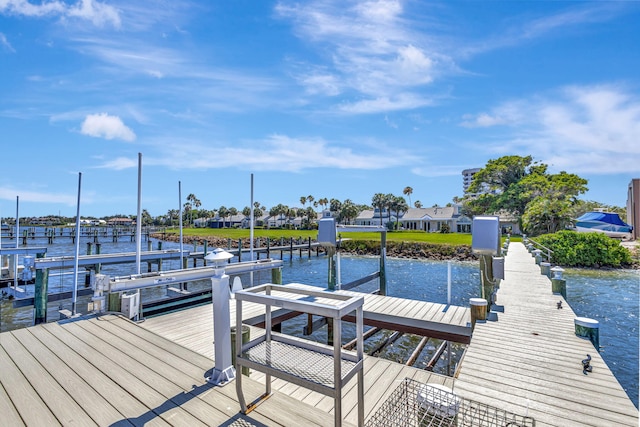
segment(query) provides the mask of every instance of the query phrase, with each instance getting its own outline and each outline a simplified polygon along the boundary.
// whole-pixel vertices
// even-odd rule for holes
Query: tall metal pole
[[[15,245],[16,249],[19,248],[19,196],[16,196],[16,243]],[[16,290],[18,285],[18,255],[16,252],[14,260],[14,290]]]
[[[142,181],[142,153],[138,153],[138,168],[137,191],[137,209],[136,232],[136,262],[137,274],[141,275],[141,250],[142,228],[141,203]],[[142,319],[141,291],[138,289],[136,293],[137,295],[137,300],[139,304],[138,314],[136,320]]]
[[[78,177],[78,186],[77,203],[75,239],[74,269],[74,288],[72,300],[72,314],[75,315],[76,313],[77,296],[78,274],[78,261],[80,241],[80,210],[81,188],[81,182],[82,174],[83,173],[79,172]]]
[[[137,194],[137,210],[136,233],[136,260],[137,274],[141,274],[141,234],[142,228],[141,205],[141,195],[142,187],[141,189],[142,179],[142,153],[138,153],[138,171]]]
[[[447,304],[451,306],[451,290],[452,270],[451,261],[448,261],[447,264]]]
[[[178,184],[179,209],[179,237],[180,261],[180,265],[179,269],[182,269],[184,264],[183,257],[183,233],[182,210],[182,206],[181,185],[181,181],[179,181]]]
[[[252,172],[250,182],[250,261],[254,261],[254,178],[253,174]],[[253,287],[253,272],[250,272],[250,286]]]

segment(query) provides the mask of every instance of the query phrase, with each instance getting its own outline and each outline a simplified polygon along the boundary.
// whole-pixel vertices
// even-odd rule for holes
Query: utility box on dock
[[[323,217],[319,220],[318,225],[318,242],[323,245],[329,245],[336,246],[336,226],[335,219],[331,216],[331,212],[326,209],[323,213]]]
[[[492,260],[492,267],[493,275],[494,279],[499,279],[503,280],[505,275],[504,273],[505,271],[505,258],[503,257],[493,257]]]
[[[139,293],[136,293],[128,295],[123,295],[121,301],[121,311],[127,318],[131,319],[138,316],[139,310],[140,301],[139,297]]]
[[[484,255],[492,255],[496,256],[500,254],[500,239],[499,216],[474,216],[472,223],[472,251],[477,254]]]

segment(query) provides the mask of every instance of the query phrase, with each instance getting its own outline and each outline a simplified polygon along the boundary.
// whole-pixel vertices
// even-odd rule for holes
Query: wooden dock
[[[213,338],[212,305],[206,305],[146,319],[140,326],[202,355],[212,359],[214,355]],[[375,412],[404,378],[410,378],[423,383],[437,383],[453,388],[453,378],[375,357],[365,356],[364,370],[365,398],[365,419]],[[452,308],[450,313],[440,313],[446,306],[425,302],[415,305],[416,301],[365,294],[365,318],[384,319],[385,312],[390,316],[386,321],[387,325],[401,317],[403,300],[407,314],[416,313],[417,319],[405,318],[405,323],[413,328],[420,322],[430,323],[429,330],[434,331],[433,318],[457,320],[453,326],[460,326],[463,322],[460,318],[469,316],[468,309],[463,310],[465,315],[454,316],[453,312],[457,307]],[[275,378],[272,382],[273,390],[333,416],[333,399],[321,394]],[[357,403],[356,382],[352,381],[345,390],[343,398],[343,413],[347,422],[357,423]],[[243,313],[246,323],[259,324],[264,313],[264,306],[245,302],[243,306]],[[252,339],[264,334],[264,330],[253,326],[250,333]],[[252,372],[250,378],[261,383],[265,381],[264,374]],[[235,304],[231,304],[231,319],[235,319]],[[300,284],[291,284],[292,287],[308,287]],[[442,328],[446,328],[449,324],[441,323]],[[355,292],[343,291],[335,291],[350,294]],[[287,313],[281,313],[281,317],[288,317]],[[403,324],[399,322],[398,327],[403,329]],[[426,316],[429,312],[433,313],[430,318]],[[273,316],[277,319],[278,315],[274,312]],[[387,304],[381,304],[386,298]],[[465,328],[471,329],[465,322]]]
[[[476,324],[471,342],[464,356],[454,390],[461,396],[521,414],[527,414],[535,418],[537,427],[544,426],[638,426],[638,412],[604,361],[590,341],[577,337],[574,332],[574,319],[576,315],[560,295],[552,293],[550,280],[540,273],[539,268],[522,243],[511,243],[506,258],[505,277],[497,294],[497,303],[489,321]],[[584,375],[581,361],[591,354],[593,372]],[[563,309],[557,309],[557,303],[562,300]]]
[[[235,386],[213,387],[204,380],[213,368],[213,317],[211,304],[148,319],[137,324],[113,315],[50,323],[0,334],[0,412],[3,425],[49,426],[54,425],[123,425],[324,426],[333,424],[333,399],[277,379],[272,380],[274,394],[247,416],[240,415]],[[498,292],[497,304],[489,321],[477,323],[456,379],[369,356],[365,356],[365,419],[369,418],[385,401],[400,382],[407,377],[423,383],[437,383],[452,387],[460,397],[536,419],[536,426],[638,426],[638,412],[591,342],[575,336],[573,320],[577,316],[563,299],[563,309],[556,308],[561,296],[552,294],[550,282],[540,271],[521,243],[511,243],[506,261],[505,276]],[[398,327],[427,329],[440,322],[442,328],[467,326],[469,311],[465,309],[366,294],[364,306],[371,322],[397,322]],[[354,380],[348,384],[343,396],[343,412],[347,425],[356,421],[356,388]],[[243,383],[247,395],[256,397],[264,391],[264,376],[253,372]],[[246,305],[243,310],[248,322],[258,324],[265,307]],[[588,354],[592,355],[593,372],[583,374],[581,361]],[[252,327],[252,339],[263,331]]]
[[[278,391],[248,415],[241,415],[234,385],[214,388],[204,380],[214,366],[211,359],[160,336],[119,316],[107,315],[99,318],[47,324],[0,334],[0,410],[2,425],[15,426],[99,425],[104,426],[243,426],[324,426],[333,424],[333,416],[321,409],[306,405]],[[243,383],[247,395],[257,396],[264,392],[264,385],[248,378]]]

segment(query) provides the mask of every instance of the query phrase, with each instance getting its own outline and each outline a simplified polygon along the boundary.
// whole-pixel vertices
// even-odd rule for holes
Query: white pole
[[[137,210],[136,233],[136,258],[137,274],[141,274],[141,242],[142,222],[141,211],[142,171],[142,153],[138,153],[138,171],[137,194]]]
[[[79,171],[78,178],[77,210],[76,215],[75,245],[74,264],[74,288],[72,302],[72,314],[75,315],[76,313],[77,293],[78,281],[78,261],[80,241],[80,209],[81,187],[81,181],[82,173]]]
[[[19,196],[16,196],[16,243],[15,245],[16,249],[19,248]],[[18,285],[18,255],[16,252],[14,260],[14,290],[16,290]]]
[[[254,179],[253,172],[250,179],[250,260],[253,261],[254,259]],[[253,287],[253,272],[250,272],[250,286]]]
[[[142,182],[142,153],[138,153],[138,169],[137,192],[137,209],[136,232],[136,258],[137,274],[141,275],[141,250],[142,228],[141,202]],[[142,318],[142,313],[141,294],[139,288],[136,293],[137,295],[136,299],[139,305],[139,312],[135,319],[138,320]]]
[[[337,273],[336,271],[337,280],[336,289],[339,290],[341,289],[341,259],[340,252],[341,251],[337,250],[336,257],[336,267]]]
[[[448,261],[447,264],[447,304],[450,305],[451,303],[451,280],[452,272],[451,261]]]
[[[182,210],[182,206],[181,185],[181,181],[179,181],[178,184],[179,207],[179,236],[180,264],[179,269],[183,269],[183,233]]]

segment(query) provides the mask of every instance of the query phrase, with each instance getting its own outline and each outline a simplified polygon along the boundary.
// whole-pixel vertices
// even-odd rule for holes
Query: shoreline
[[[470,262],[477,261],[478,257],[472,252],[470,245],[458,245],[403,241],[387,241],[387,256],[392,258],[440,261],[463,261]],[[378,241],[358,240],[347,240],[340,243],[341,252],[345,254],[363,256],[378,256],[380,251]],[[238,249],[238,240],[211,236],[207,237],[195,236],[183,236],[183,245],[192,245],[196,243],[203,246],[206,240],[208,246],[212,249],[219,247]],[[640,271],[640,263],[636,263],[618,268],[610,267],[573,267],[587,270],[602,271],[633,270]],[[150,237],[158,240],[179,243],[179,235],[164,235],[160,233],[151,233]],[[266,238],[253,238],[257,248],[258,242],[261,248],[265,246]],[[242,239],[242,249],[250,249],[249,239]],[[272,247],[280,244],[280,239],[271,238],[269,243]],[[298,240],[298,245],[307,241]],[[324,252],[324,249],[320,248],[320,253]]]

